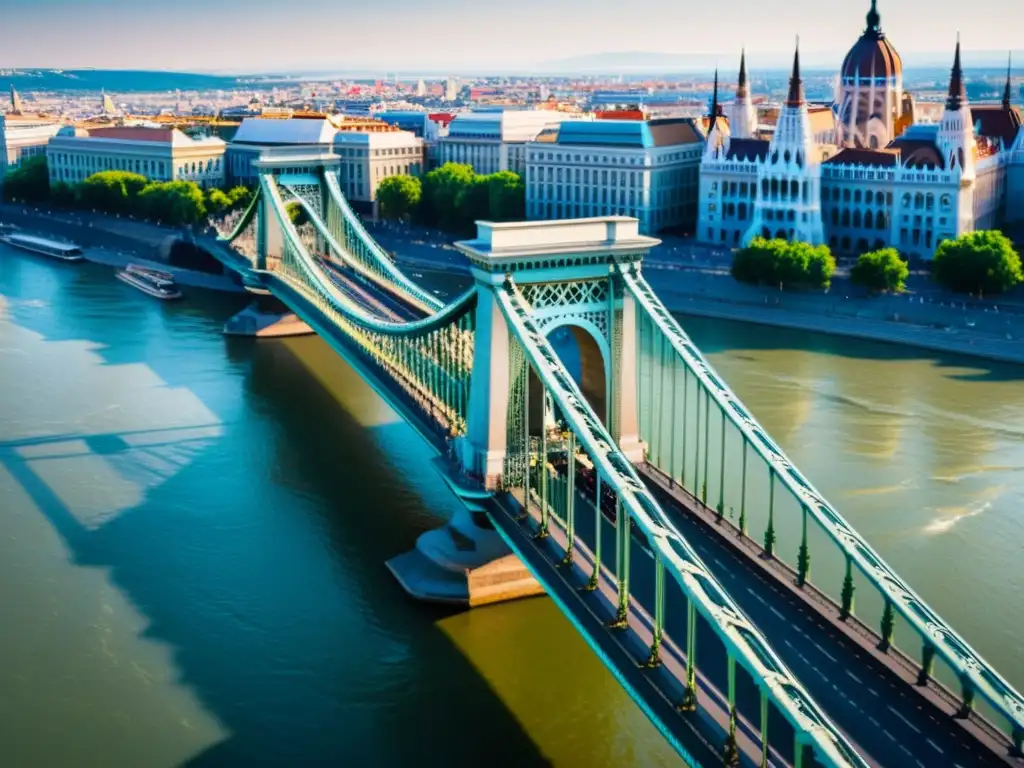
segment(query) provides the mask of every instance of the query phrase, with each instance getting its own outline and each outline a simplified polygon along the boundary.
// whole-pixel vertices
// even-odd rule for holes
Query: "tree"
[[[196,224],[206,218],[206,210],[202,191],[195,182],[187,181],[151,182],[139,193],[138,200],[141,213],[151,219],[174,225]]]
[[[50,201],[54,206],[67,208],[75,206],[78,202],[78,192],[76,187],[66,182],[56,182],[50,186]]]
[[[230,202],[231,210],[234,210],[247,207],[251,201],[253,196],[253,191],[244,185],[239,185],[228,190],[226,194]]]
[[[286,203],[285,208],[287,214],[293,226],[300,227],[309,221],[308,215],[302,204],[297,201],[293,200]]]
[[[489,193],[489,218],[494,221],[510,221],[521,220],[525,218],[525,185],[520,175],[510,171],[502,171],[486,177]]]
[[[936,251],[932,272],[934,279],[949,290],[962,293],[981,294],[1001,293],[1024,281],[1020,257],[1013,247],[1011,241],[998,231],[991,230],[968,233],[952,241],[948,240],[941,243]]]
[[[209,215],[218,216],[227,212],[232,206],[231,201],[227,194],[222,190],[217,188],[211,188],[206,192],[204,201],[206,209]]]
[[[27,159],[21,163],[20,167],[8,172],[2,182],[4,200],[28,203],[41,203],[48,199],[50,192],[48,168],[45,156],[36,156]]]
[[[795,288],[828,288],[835,269],[835,261],[828,247],[823,245],[816,246],[802,242],[789,242],[780,239],[770,240],[756,237],[748,246],[736,252],[731,271],[734,278],[739,281],[760,285],[764,284]]]
[[[422,196],[422,184],[419,178],[407,175],[395,175],[383,179],[377,187],[377,199],[380,205],[381,215],[385,218],[397,220],[404,220],[416,210],[420,203]]]
[[[464,232],[472,232],[476,221],[489,219],[490,215],[490,191],[487,177],[474,175],[473,179],[457,193],[455,204],[456,210],[456,219],[453,229]]]
[[[863,286],[874,292],[887,291],[901,294],[905,289],[905,283],[909,275],[909,269],[907,264],[900,256],[897,250],[893,248],[886,248],[862,254],[851,271],[851,281],[855,284]]]
[[[79,186],[79,197],[84,207],[111,213],[124,213],[137,212],[136,199],[149,182],[143,175],[122,171],[102,171],[87,177]]]
[[[457,202],[459,194],[474,183],[476,176],[471,166],[465,164],[447,163],[428,173],[424,178],[422,188],[422,212],[426,221],[449,230],[457,230],[461,228],[462,218],[459,213]],[[466,202],[464,194],[462,202]]]

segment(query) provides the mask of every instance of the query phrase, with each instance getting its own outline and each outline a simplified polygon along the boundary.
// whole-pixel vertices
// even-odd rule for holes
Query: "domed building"
[[[903,68],[902,59],[881,29],[881,19],[877,7],[877,0],[872,0],[865,30],[845,58],[840,74],[840,85],[837,103],[837,132],[840,145],[845,147],[876,149],[884,147],[901,133],[902,129],[913,122],[913,101],[903,93]]]

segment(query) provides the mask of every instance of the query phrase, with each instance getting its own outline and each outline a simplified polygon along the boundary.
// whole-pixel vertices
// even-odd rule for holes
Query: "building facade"
[[[47,146],[52,138],[60,131],[61,125],[55,121],[14,116],[5,116],[0,113],[0,183],[5,172],[18,167],[26,159],[37,156],[45,156]]]
[[[390,176],[399,175],[421,176],[425,169],[425,145],[423,139],[408,131],[396,131],[385,133],[372,133],[340,132],[334,136],[333,150],[340,158],[339,180],[342,192],[357,210],[376,215],[376,198],[377,188],[382,180]]]
[[[94,173],[109,170],[119,170],[140,174],[154,181],[193,181],[203,188],[224,187],[226,176],[224,157],[227,144],[218,138],[193,139],[174,128],[122,127],[97,128],[88,130],[67,126],[51,139],[46,152],[51,182],[79,183]]]
[[[696,214],[699,167],[705,139],[692,119],[567,121],[526,144],[526,199],[527,217],[532,220],[582,218],[615,215],[637,217],[642,232],[650,233],[669,228],[691,231]]]
[[[449,162],[470,164],[477,173],[484,175],[507,170],[523,175],[526,168],[526,145],[546,129],[556,126],[565,118],[561,113],[545,110],[501,110],[459,113],[449,126],[448,135],[440,138],[437,143],[440,165]]]
[[[749,129],[745,63],[743,59],[737,101],[728,112],[732,120],[715,120],[701,164],[698,237],[702,242],[736,247],[760,235],[827,244],[839,255],[857,255],[875,248],[893,246],[906,257],[931,258],[940,242],[974,230],[995,228],[1005,222],[1023,219],[1021,198],[1013,190],[1024,190],[1024,142],[1020,113],[1011,105],[1009,83],[1001,104],[969,105],[966,95],[959,42],[951,72],[947,99],[938,124],[914,124],[914,101],[902,91],[902,61],[882,33],[876,3],[872,2],[867,29],[844,61],[838,114],[830,131],[825,110],[807,106],[803,99],[797,55],[789,94],[772,136]]]

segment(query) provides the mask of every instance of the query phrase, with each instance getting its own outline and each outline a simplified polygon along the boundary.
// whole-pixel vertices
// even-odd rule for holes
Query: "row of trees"
[[[521,177],[514,172],[504,171],[488,175],[477,174],[469,164],[448,163],[430,172],[422,179],[404,175],[394,176],[384,179],[377,188],[377,196],[382,216],[392,219],[403,220],[415,219],[421,223],[454,232],[471,232],[475,221],[484,219],[495,221],[522,220],[525,216],[525,186]]]
[[[4,200],[37,204],[49,203],[59,207],[75,207],[112,214],[134,216],[174,225],[196,224],[206,219],[248,205],[252,198],[252,191],[243,185],[224,190],[215,188],[204,191],[196,183],[189,181],[154,182],[139,174],[123,171],[104,171],[94,174],[77,184],[59,182],[50,185],[45,157],[34,157],[29,159],[4,179]]]
[[[1011,241],[999,231],[981,231],[966,234],[954,240],[943,241],[937,248],[932,266],[932,278],[943,287],[954,292],[978,295],[1003,293],[1024,281],[1021,260]],[[736,280],[752,284],[811,289],[829,287],[836,263],[827,247],[758,238],[735,253],[731,273]],[[861,254],[851,271],[851,282],[874,292],[903,292],[909,275],[909,266],[895,248],[886,248]]]

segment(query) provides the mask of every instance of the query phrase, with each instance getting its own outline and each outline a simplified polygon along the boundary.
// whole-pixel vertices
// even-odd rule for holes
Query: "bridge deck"
[[[1024,760],[1009,757],[1004,743],[992,738],[989,725],[978,718],[963,720],[951,717],[960,704],[956,696],[932,683],[925,689],[916,685],[917,670],[894,653],[884,654],[875,648],[879,638],[857,622],[840,622],[838,606],[796,587],[795,578],[779,561],[764,559],[756,542],[739,537],[732,528],[715,524],[716,512],[666,480],[654,469],[645,465],[640,472],[681,531],[696,546],[704,562],[771,642],[772,646],[813,697],[875,765],[905,767],[1024,765]]]

